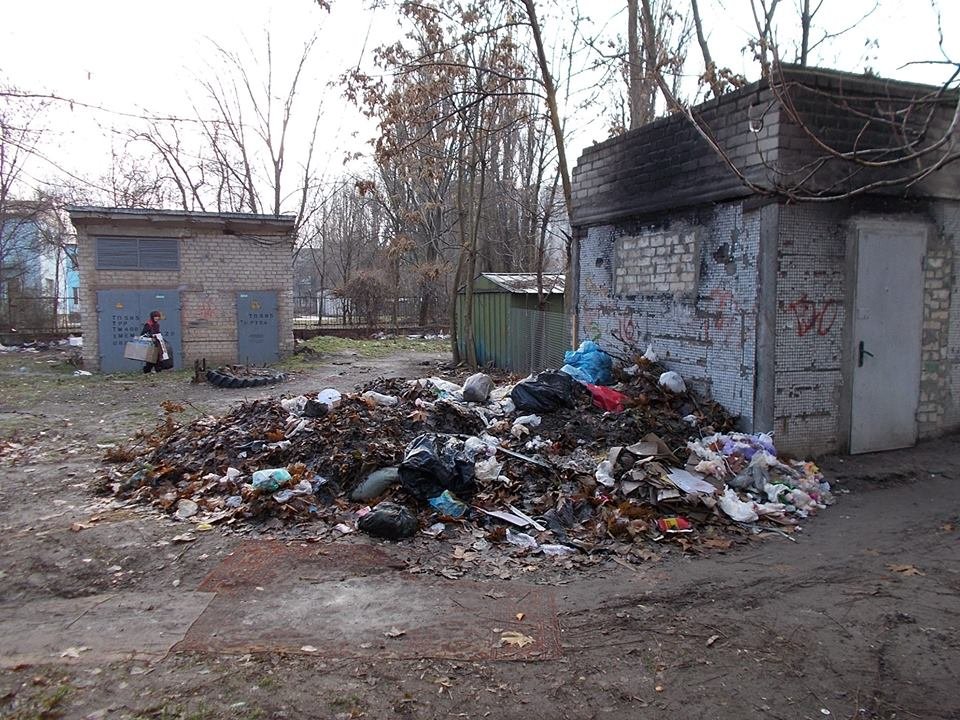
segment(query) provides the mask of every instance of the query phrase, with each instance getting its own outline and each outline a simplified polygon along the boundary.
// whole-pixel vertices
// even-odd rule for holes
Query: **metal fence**
[[[510,311],[509,342],[511,370],[518,373],[560,368],[563,364],[564,352],[570,348],[570,331],[568,318],[562,313],[513,308]]]
[[[322,302],[316,296],[296,296],[294,300],[294,329],[306,329],[320,327],[347,328],[361,328],[373,330],[388,330],[392,328],[408,328],[422,325],[428,327],[446,326],[449,320],[445,315],[445,308],[433,307],[425,319],[421,313],[421,300],[417,298],[409,298],[387,299],[378,306],[373,314],[366,308],[359,307],[349,299],[327,298]]]
[[[53,296],[32,296],[16,294],[11,294],[0,298],[0,331],[7,332],[13,330],[22,334],[39,334],[78,330],[80,326],[80,313],[70,309],[76,305],[66,298]]]

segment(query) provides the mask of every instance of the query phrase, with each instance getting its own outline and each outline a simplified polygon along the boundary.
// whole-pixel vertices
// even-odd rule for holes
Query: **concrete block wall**
[[[96,308],[97,291],[119,289],[177,289],[180,293],[183,367],[191,367],[195,359],[206,358],[209,364],[237,363],[237,293],[241,291],[268,290],[277,292],[278,302],[280,355],[285,356],[293,351],[292,237],[286,236],[253,237],[200,228],[172,231],[168,228],[133,227],[126,225],[120,233],[114,225],[89,225],[78,231],[78,257],[82,275],[80,291],[82,305],[85,309],[82,320],[85,367],[99,369],[99,343]],[[95,236],[119,234],[131,237],[174,237],[179,239],[180,271],[96,270]]]
[[[918,421],[922,437],[960,428],[960,201],[939,200],[933,203],[932,213],[935,223],[934,237],[929,241],[925,272],[923,363],[921,379],[921,403]]]
[[[754,378],[756,359],[757,263],[760,230],[759,211],[744,211],[740,201],[660,216],[656,225],[630,221],[588,227],[580,241],[580,339],[594,339],[621,352],[642,351],[651,342],[666,366],[679,372],[690,385],[723,404],[729,411],[740,416],[743,429],[753,430]],[[686,238],[694,233],[699,239],[694,269],[698,278],[695,292],[687,294],[665,292],[627,296],[615,292],[615,248],[618,240],[662,237],[665,233]]]
[[[844,384],[845,364],[854,362],[844,347],[846,326],[850,317],[855,278],[846,277],[847,243],[859,219],[883,219],[928,225],[929,230],[925,255],[921,359],[920,399],[917,411],[918,436],[931,437],[960,426],[960,306],[956,299],[958,284],[956,259],[960,250],[960,201],[934,200],[914,205],[911,211],[882,212],[854,208],[844,202],[826,205],[787,205],[780,208],[777,297],[775,407],[774,430],[778,448],[792,453],[819,454],[845,449],[848,437],[842,405],[850,390]]]
[[[665,293],[677,295],[693,293],[696,289],[697,249],[697,233],[693,231],[682,232],[649,232],[639,236],[624,236],[615,241],[615,295],[620,296]]]
[[[775,365],[774,434],[778,449],[786,452],[819,454],[836,450],[840,436],[840,403],[843,387],[843,333],[846,320],[845,292],[846,230],[846,205],[784,205],[779,214]]]

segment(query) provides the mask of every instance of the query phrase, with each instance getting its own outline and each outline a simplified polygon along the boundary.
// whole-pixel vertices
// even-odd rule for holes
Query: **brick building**
[[[175,368],[191,367],[195,360],[205,358],[209,364],[274,362],[293,351],[292,319],[293,315],[292,264],[295,217],[228,213],[216,213],[89,207],[68,208],[77,233],[85,367],[106,372],[140,370],[140,364],[123,358],[123,345],[138,334],[150,312],[157,309],[162,312],[161,330],[174,349]]]
[[[674,115],[589,148],[582,155],[573,175],[577,310],[580,336],[642,349],[651,342],[667,365],[740,417],[743,430],[774,431],[779,449],[795,452],[866,451],[905,446],[960,425],[960,302],[957,298],[957,259],[960,255],[960,162],[951,162],[906,184],[895,180],[955,151],[959,133],[950,123],[958,103],[956,92],[830,71],[785,67],[775,82],[760,81],[693,109],[701,127],[727,155],[726,163],[685,115]],[[885,147],[887,153],[865,156],[875,164],[868,168],[827,152],[817,139],[846,152]],[[917,157],[913,166],[883,162],[928,145],[946,132],[949,142]],[[886,123],[868,119],[880,113],[891,119]],[[824,197],[854,191],[849,197],[829,200]],[[904,150],[904,136],[917,144]]]

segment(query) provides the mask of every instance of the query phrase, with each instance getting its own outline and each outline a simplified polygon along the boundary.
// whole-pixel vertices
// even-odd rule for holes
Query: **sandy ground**
[[[146,509],[112,508],[87,487],[102,470],[99,445],[115,442],[158,420],[162,399],[186,404],[198,412],[216,412],[243,398],[335,387],[343,391],[378,375],[422,376],[439,356],[408,351],[378,360],[338,354],[305,366],[284,386],[242,392],[190,384],[188,375],[77,377],[67,374],[56,356],[11,354],[0,357],[0,436],[23,445],[4,454],[0,499],[0,715],[12,718],[485,718],[960,718],[960,531],[960,438],[953,436],[903,451],[823,461],[828,478],[842,490],[838,504],[807,522],[794,541],[771,534],[710,555],[667,554],[638,567],[609,561],[592,568],[565,568],[562,561],[541,561],[498,577],[454,579],[410,571],[417,562],[452,549],[435,541],[338,543],[294,541],[258,556],[269,531],[252,538],[212,530],[183,545],[173,539],[189,528]],[[525,648],[495,647],[505,629],[534,639]],[[248,563],[238,571],[228,558]]]

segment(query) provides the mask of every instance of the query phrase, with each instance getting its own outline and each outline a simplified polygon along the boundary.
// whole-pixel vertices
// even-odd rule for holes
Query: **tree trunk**
[[[641,89],[641,79],[642,75],[638,21],[638,0],[628,0],[627,4],[628,10],[628,51],[629,75],[628,92],[630,119],[630,129],[638,128],[643,124],[641,119],[643,103]]]
[[[556,145],[566,213],[572,229],[572,190],[565,149],[562,127],[558,111],[555,85],[546,56],[542,35],[533,0],[523,0],[527,13],[536,47],[538,63],[547,101],[549,117]],[[565,310],[568,315],[571,333],[571,346],[576,346],[579,331],[578,314],[579,241],[572,232],[567,239],[566,247],[567,261],[565,291]]]

